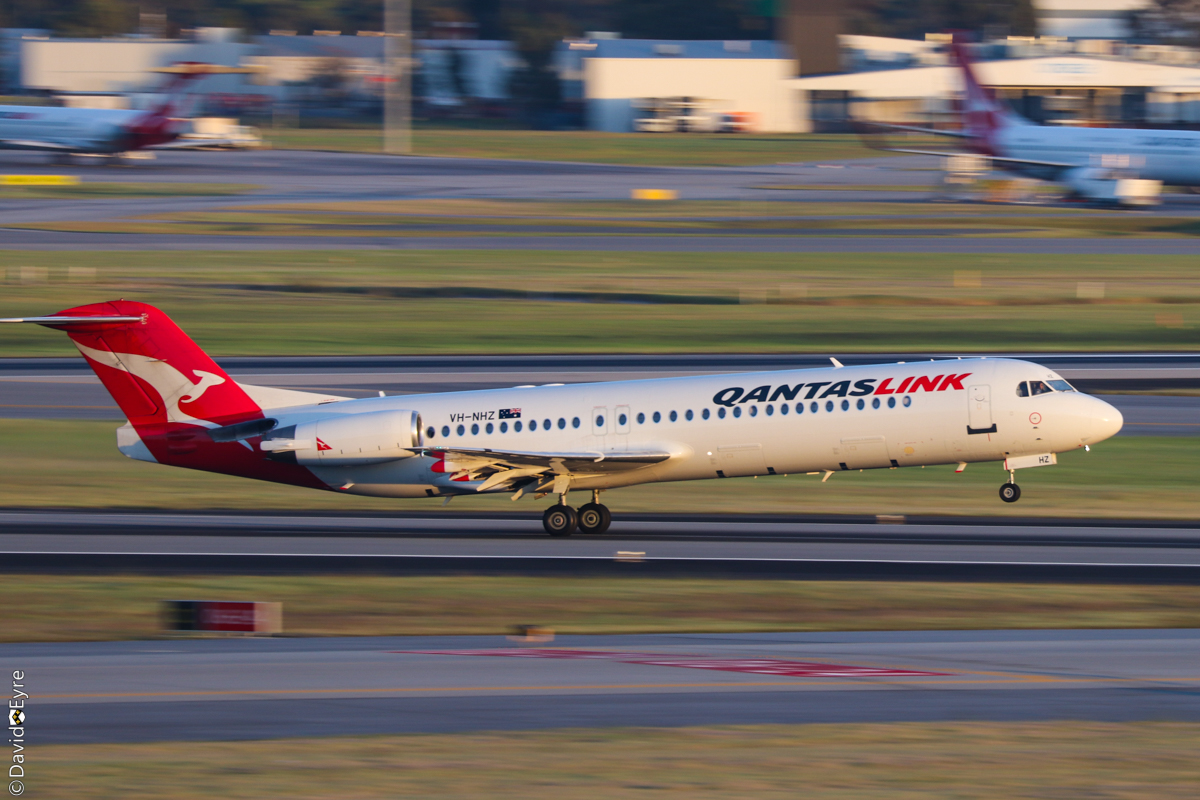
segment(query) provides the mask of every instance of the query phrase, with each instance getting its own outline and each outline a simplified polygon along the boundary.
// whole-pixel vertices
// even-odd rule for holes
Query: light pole
[[[408,154],[412,152],[411,77],[412,67],[411,0],[384,0],[384,30],[385,34],[384,53],[385,68],[384,99],[384,152],[392,154]]]

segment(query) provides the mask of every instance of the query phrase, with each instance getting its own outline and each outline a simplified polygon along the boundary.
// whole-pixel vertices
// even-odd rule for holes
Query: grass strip
[[[885,157],[891,154],[866,148],[857,136],[846,134],[653,134],[586,131],[550,131],[475,129],[443,126],[418,126],[414,131],[414,151],[416,155],[681,167],[742,166],[790,162]],[[264,130],[266,143],[273,148],[371,153],[382,152],[382,133],[380,128],[278,129]]]
[[[0,185],[0,200],[13,199],[133,198],[142,197],[202,196],[215,196],[238,195],[257,190],[261,186],[250,184],[214,183],[137,182],[85,182],[74,186],[10,186]]]
[[[188,576],[184,577],[47,575],[11,575],[0,586],[0,598],[12,612],[0,632],[0,641],[15,642],[149,639],[161,635],[160,602],[167,599],[245,600],[282,602],[286,636],[502,635],[517,625],[544,625],[559,634],[893,630],[1180,628],[1200,627],[1200,587],[949,583],[777,581],[751,580],[485,576]]]
[[[926,800],[930,798],[1104,798],[1108,800],[1192,800],[1200,780],[1200,726],[1194,723],[960,722],[926,723],[724,726],[659,729],[629,728],[304,739],[217,743],[183,742],[125,745],[33,745],[29,752],[29,788],[43,797],[104,798],[295,798],[458,798],[515,797],[538,799],[679,797],[835,800]]]
[[[958,475],[952,466],[838,473],[823,484],[818,476],[797,475],[653,484],[605,492],[604,501],[617,515],[626,512],[829,514],[902,514],[1019,517],[1200,519],[1200,495],[1195,490],[1195,476],[1200,473],[1200,452],[1193,437],[1138,437],[1119,437],[1084,451],[1061,454],[1058,466],[1025,470],[1018,477],[1024,493],[1019,504],[1001,504],[996,491],[1006,477],[999,463],[974,464]],[[149,509],[322,511],[348,513],[405,511],[438,514],[442,500],[356,497],[131,461],[116,451],[114,431],[119,422],[0,420],[0,462],[6,465],[2,505],[12,508]],[[452,509],[490,514],[540,514],[543,504],[529,496],[516,504],[503,494],[455,498]],[[531,519],[531,531],[541,530]]]
[[[859,351],[1129,350],[1194,349],[1200,316],[1200,281],[1191,256],[986,255],[964,259],[952,254],[605,253],[498,251],[361,251],[311,250],[234,252],[68,252],[0,251],[0,316],[26,316],[117,297],[158,304],[204,347],[217,355],[423,353],[720,352],[819,352],[833,355]],[[65,337],[29,326],[8,326],[0,334],[4,355],[77,355]]]

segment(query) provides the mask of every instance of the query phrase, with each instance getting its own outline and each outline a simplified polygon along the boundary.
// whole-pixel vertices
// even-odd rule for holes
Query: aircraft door
[[[968,392],[969,409],[967,430],[967,434],[984,434],[995,433],[998,429],[993,421],[990,400],[990,385],[974,385],[969,387]]]
[[[613,433],[609,440],[611,449],[622,450],[627,449],[632,417],[629,405],[620,405],[614,408],[612,418],[610,422],[610,429]]]
[[[607,407],[594,407],[592,413],[592,430],[598,446],[603,447],[605,443],[605,437],[611,424]]]
[[[631,417],[629,405],[620,405],[615,408],[614,413],[615,433],[619,436],[623,436],[628,435],[630,431]]]

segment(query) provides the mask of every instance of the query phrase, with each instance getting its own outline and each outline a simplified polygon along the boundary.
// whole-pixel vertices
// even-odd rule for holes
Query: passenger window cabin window
[[[435,438],[436,429],[432,426],[430,427],[428,427],[426,432],[427,438],[431,439]]]
[[[538,426],[538,424],[536,420],[531,420],[529,424],[530,430],[531,431],[536,431]]]
[[[726,416],[726,409],[723,407],[718,410],[717,414],[720,419],[724,419]]]
[[[857,401],[856,406],[858,410],[863,410],[865,407],[865,401],[861,398]]]
[[[687,421],[692,421],[694,417],[693,411],[689,408],[685,413],[685,417]]]
[[[876,409],[880,408],[880,399],[875,397],[872,401],[872,409]]]
[[[753,417],[757,416],[758,410],[757,406],[751,406],[749,412],[749,416]]]
[[[598,415],[595,420],[595,426],[602,429],[605,423],[605,419],[602,415]]]
[[[618,422],[619,426],[623,427],[627,425],[628,419],[626,414],[623,413],[619,415]]]
[[[637,415],[637,424],[644,424],[645,420],[645,414],[640,412]]]
[[[465,435],[465,430],[464,426],[460,424],[457,427],[456,431],[458,436],[462,436]]]
[[[573,428],[578,429],[580,426],[580,420],[578,417],[574,417],[571,422]]]
[[[787,415],[789,412],[789,406],[786,404],[781,404],[780,409],[780,415]]]
[[[441,433],[443,437],[449,437],[450,433],[450,429],[449,426],[443,426]]]
[[[710,417],[710,410],[706,408],[702,410],[702,418],[707,421]]]
[[[508,422],[503,422],[499,424],[499,429],[501,433],[506,433],[508,430]]]
[[[659,423],[661,420],[661,413],[657,411],[653,413],[652,419],[654,423]]]
[[[1018,397],[1028,397],[1029,395],[1028,386],[1027,382],[1020,382],[1016,388],[1016,393]]]
[[[774,413],[774,406],[769,404],[766,408],[766,414],[771,417]]]
[[[523,425],[521,421],[514,422],[514,431],[518,433],[522,431]],[[533,424],[531,421],[531,425]]]
[[[489,422],[486,426],[485,430],[487,434],[489,434],[493,433],[494,428],[493,424]]]
[[[563,418],[558,418],[558,428],[563,431],[566,427],[566,420]]]
[[[850,404],[848,400],[843,399],[841,402],[841,409],[844,411],[849,410]]]
[[[742,414],[742,410],[741,407],[735,407],[733,411],[733,416],[736,418],[740,418]]]
[[[911,396],[905,396],[902,402],[903,406],[907,408],[907,407],[911,406],[912,400]]]
[[[832,412],[834,409],[834,403],[832,400],[828,400],[825,407],[827,412]]]
[[[542,424],[543,429],[548,431],[552,428],[551,420],[545,419]]]
[[[476,423],[471,426],[471,431],[472,435],[478,435],[479,433],[479,425]]]
[[[819,402],[813,401],[810,405],[809,412],[816,413],[819,409]]]
[[[676,411],[672,410],[669,414],[669,418],[671,422],[677,421],[678,415]]]
[[[895,408],[896,402],[895,397],[889,397],[887,403],[889,409]]]

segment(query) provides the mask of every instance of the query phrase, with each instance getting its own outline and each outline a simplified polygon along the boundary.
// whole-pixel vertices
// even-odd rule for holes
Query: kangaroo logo
[[[200,379],[189,393],[180,397],[178,402],[185,403],[192,403],[198,400],[211,387],[223,384],[227,381],[224,377],[202,370],[193,370],[193,374]]]

